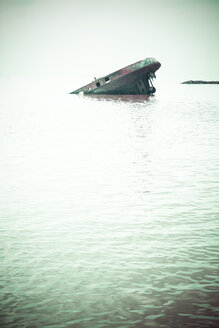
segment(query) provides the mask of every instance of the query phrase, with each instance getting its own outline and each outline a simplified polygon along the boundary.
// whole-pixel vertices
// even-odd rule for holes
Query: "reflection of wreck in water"
[[[150,102],[152,101],[152,97],[149,95],[140,95],[126,94],[128,95],[122,94],[86,94],[83,96],[88,96],[90,100],[91,99],[98,101],[108,101],[116,103],[126,102],[129,103],[141,103]]]
[[[90,100],[101,102],[110,102],[112,103],[121,105],[121,103],[126,103],[135,105],[136,104],[141,105],[139,104],[144,104],[144,106],[147,102],[149,106],[150,105],[155,102],[156,102],[156,98],[153,94],[151,95],[117,95],[119,94],[113,95],[107,95],[99,94],[101,95],[95,94],[86,94],[85,93],[84,98],[88,97],[90,102]]]
[[[153,78],[156,78],[155,73],[160,67],[161,65],[156,59],[152,58],[147,58],[137,62],[105,76],[101,78],[95,79],[90,83],[70,93],[73,94],[77,94],[81,93],[86,94],[111,94],[128,95],[126,94],[135,95],[149,95],[155,93],[156,90],[152,83]]]

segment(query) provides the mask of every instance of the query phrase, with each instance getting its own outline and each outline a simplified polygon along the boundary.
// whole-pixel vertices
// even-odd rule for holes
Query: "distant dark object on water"
[[[152,83],[153,78],[156,78],[155,73],[160,67],[161,65],[156,59],[152,58],[147,58],[137,62],[121,69],[98,79],[94,78],[92,82],[70,93],[73,94],[102,94],[137,95],[149,95],[155,93],[156,90]]]
[[[210,81],[196,80],[189,80],[191,81],[187,81],[180,83],[183,84],[219,84],[219,81]]]

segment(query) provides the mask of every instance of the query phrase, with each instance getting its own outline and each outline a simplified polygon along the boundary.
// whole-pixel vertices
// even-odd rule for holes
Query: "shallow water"
[[[175,83],[157,86],[157,95],[152,97],[136,96],[103,96],[95,97],[67,95],[73,88],[69,81],[24,80],[5,79],[0,81],[0,141],[1,145],[0,168],[0,230],[1,238],[0,249],[1,259],[0,270],[1,322],[3,327],[122,327],[215,327],[219,325],[218,318],[218,186],[219,156],[218,149],[219,87],[214,85],[189,86]]]

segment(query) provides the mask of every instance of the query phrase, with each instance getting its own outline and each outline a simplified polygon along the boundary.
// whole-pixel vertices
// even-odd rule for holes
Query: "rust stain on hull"
[[[159,69],[161,65],[156,59],[152,58],[147,58],[137,62],[105,76],[101,78],[96,79],[90,83],[82,87],[71,92],[71,94],[77,94],[81,93],[86,94],[111,94],[128,95],[126,94],[135,95],[148,95],[153,94],[156,90],[152,83],[153,78],[155,78],[155,72]]]

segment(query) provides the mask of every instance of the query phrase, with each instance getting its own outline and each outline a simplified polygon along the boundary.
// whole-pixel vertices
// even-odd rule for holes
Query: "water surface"
[[[189,86],[175,83],[157,86],[157,94],[151,97],[137,96],[103,96],[95,97],[67,95],[73,89],[69,81],[24,80],[6,79],[0,83],[0,212],[1,256],[0,272],[1,322],[3,327],[80,327],[85,328],[118,327],[122,328],[139,327],[218,327],[218,158],[218,135],[219,97],[218,86],[208,85]]]

